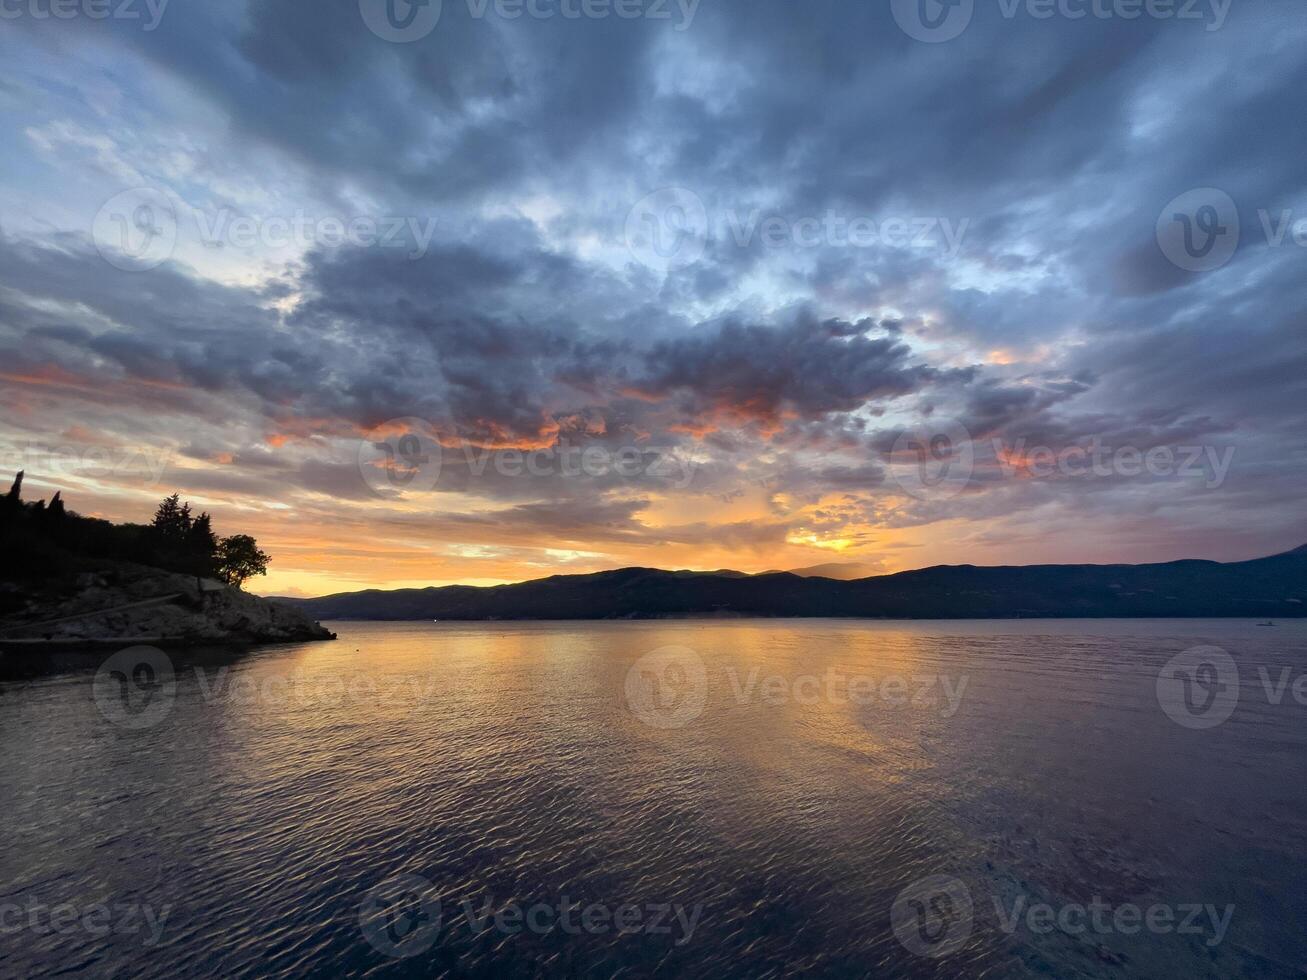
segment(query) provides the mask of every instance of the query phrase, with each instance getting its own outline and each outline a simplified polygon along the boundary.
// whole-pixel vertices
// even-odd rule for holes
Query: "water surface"
[[[1235,621],[1051,621],[908,623],[746,620],[702,622],[499,624],[333,624],[339,642],[266,648],[240,658],[174,661],[173,687],[136,675],[118,689],[88,671],[0,684],[4,842],[0,865],[0,974],[7,976],[334,976],[433,975],[712,976],[1300,976],[1307,967],[1307,710],[1292,684],[1307,671],[1307,623],[1266,627]],[[1187,704],[1158,689],[1159,670],[1183,651],[1210,644],[1230,652],[1238,685],[1220,692],[1202,675]],[[1112,918],[1122,907],[1153,911],[1152,928]],[[1108,929],[1075,928],[1095,901]],[[1220,725],[1198,711],[1219,692]],[[1024,916],[1045,904],[1061,925]],[[59,905],[69,921],[53,929],[47,910]],[[514,917],[539,905],[532,927]]]

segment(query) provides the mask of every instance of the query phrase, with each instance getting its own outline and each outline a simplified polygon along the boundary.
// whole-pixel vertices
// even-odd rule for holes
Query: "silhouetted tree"
[[[66,517],[66,511],[64,503],[61,497],[61,491],[56,491],[50,502],[47,514],[48,519],[52,521],[60,521]]]
[[[266,575],[269,556],[258,549],[255,539],[247,535],[236,535],[222,539],[219,545],[218,564],[219,573],[225,582],[238,588],[249,578],[255,575]]]
[[[16,476],[10,489],[4,498],[0,499],[0,515],[4,515],[9,519],[16,519],[22,507],[21,500],[21,490],[24,477],[24,471],[19,471]]]
[[[161,502],[150,525],[153,532],[160,541],[172,545],[179,545],[183,543],[190,528],[189,503],[184,506],[180,504],[180,494],[174,493]]]
[[[210,516],[206,511],[192,521],[186,533],[185,548],[187,559],[191,566],[189,570],[200,576],[209,576],[216,573],[219,553],[219,541],[212,529]]]
[[[200,577],[219,577],[238,588],[252,576],[266,574],[269,558],[248,534],[219,539],[209,513],[193,515],[191,506],[175,493],[160,501],[150,525],[116,525],[104,520],[84,517],[66,509],[61,491],[48,500],[25,504],[20,500],[24,474],[19,472],[7,494],[0,495],[0,553],[16,580],[39,580],[79,569],[85,558],[124,561]]]

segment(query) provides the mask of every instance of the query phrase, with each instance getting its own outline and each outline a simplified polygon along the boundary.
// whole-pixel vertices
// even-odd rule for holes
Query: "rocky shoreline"
[[[5,605],[12,611],[0,621],[0,651],[95,650],[142,643],[173,648],[257,645],[261,644],[331,640],[336,636],[295,607],[255,596],[217,581],[117,562],[107,567],[79,573],[59,586],[49,585],[36,594],[13,587]]]

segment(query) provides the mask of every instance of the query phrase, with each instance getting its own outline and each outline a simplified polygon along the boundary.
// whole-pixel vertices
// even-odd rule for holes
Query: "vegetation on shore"
[[[23,472],[19,472],[6,496],[0,499],[0,540],[4,540],[5,566],[0,576],[14,582],[35,582],[80,570],[88,560],[124,561],[204,578],[216,578],[239,589],[250,577],[266,574],[270,557],[259,549],[254,538],[241,534],[220,538],[214,531],[209,513],[193,514],[189,502],[182,502],[176,493],[161,501],[149,525],[112,523],[105,520],[81,516],[67,509],[59,491],[49,501],[23,502],[22,495]]]
[[[243,592],[240,586],[252,576],[265,574],[269,560],[250,535],[217,536],[208,513],[197,513],[175,493],[161,501],[149,525],[117,524],[68,512],[59,492],[47,501],[23,502],[21,472],[7,495],[0,498],[0,654],[4,658],[6,649],[24,658],[34,650],[85,649],[121,643],[147,643],[180,647],[334,640],[334,635],[297,609]]]

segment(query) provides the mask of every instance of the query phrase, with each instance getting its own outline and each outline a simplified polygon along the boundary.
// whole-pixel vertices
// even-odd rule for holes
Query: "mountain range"
[[[390,591],[372,590],[307,599],[281,598],[317,619],[406,620],[539,620],[737,616],[961,619],[965,618],[1250,617],[1269,619],[1307,617],[1307,550],[1306,546],[1282,554],[1240,562],[1189,560],[1133,565],[940,566],[849,580],[782,572],[751,575],[728,571],[704,572],[630,568],[579,575],[562,575],[496,587],[451,586]]]

